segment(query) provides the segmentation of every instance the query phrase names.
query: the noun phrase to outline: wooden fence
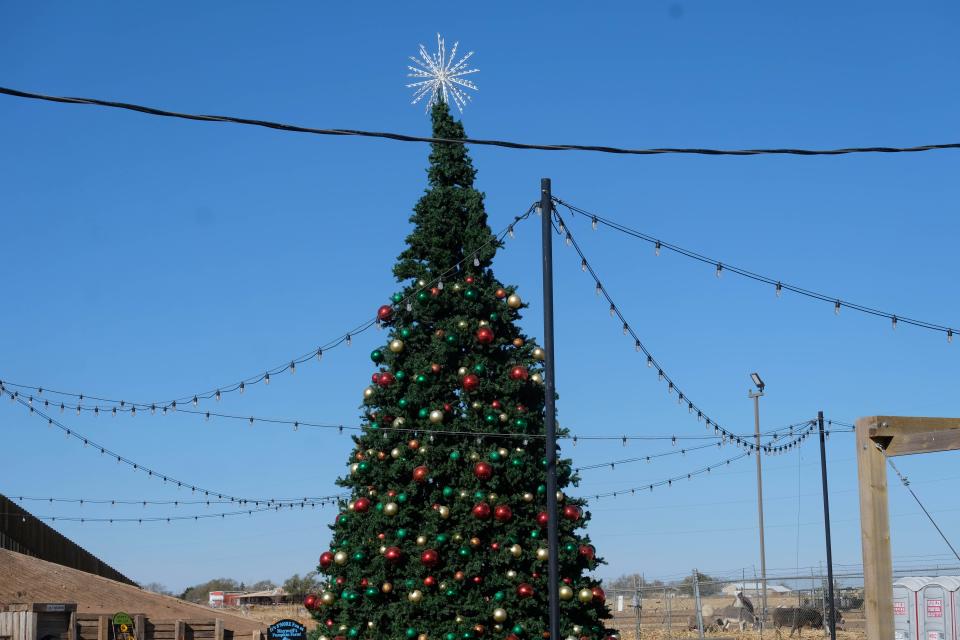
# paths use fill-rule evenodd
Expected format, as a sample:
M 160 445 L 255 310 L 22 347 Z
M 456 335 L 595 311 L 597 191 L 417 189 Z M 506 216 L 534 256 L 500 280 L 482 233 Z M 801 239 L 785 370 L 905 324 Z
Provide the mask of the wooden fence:
M 0 611 L 0 640 L 113 640 L 110 614 L 77 613 L 73 611 L 50 613 L 35 610 Z M 142 614 L 132 615 L 135 624 L 136 640 L 263 640 L 263 633 L 258 630 L 241 634 L 225 628 L 223 619 L 161 620 L 148 618 Z M 23 609 L 32 608 L 24 605 Z

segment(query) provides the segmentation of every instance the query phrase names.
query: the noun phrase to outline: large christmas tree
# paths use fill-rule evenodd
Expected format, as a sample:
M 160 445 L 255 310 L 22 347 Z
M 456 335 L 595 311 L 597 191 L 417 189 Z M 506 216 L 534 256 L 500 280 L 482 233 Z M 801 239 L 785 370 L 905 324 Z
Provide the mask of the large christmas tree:
M 337 482 L 351 491 L 333 525 L 331 548 L 320 556 L 320 569 L 328 578 L 328 589 L 304 602 L 320 622 L 320 637 L 449 640 L 477 638 L 527 639 L 548 637 L 547 530 L 543 439 L 544 429 L 544 390 L 540 365 L 545 354 L 517 326 L 523 302 L 511 287 L 498 282 L 490 267 L 499 242 L 488 226 L 481 193 L 473 188 L 475 170 L 463 144 L 433 144 L 428 173 L 429 187 L 410 218 L 415 226 L 393 272 L 407 286 L 378 311 L 380 320 L 389 327 L 388 343 L 370 353 L 377 370 L 363 396 L 363 428 L 349 461 L 350 473 Z M 563 495 L 563 489 L 576 481 L 568 460 L 559 461 L 561 635 L 594 640 L 609 635 L 601 620 L 609 617 L 600 583 L 584 574 L 600 562 L 582 529 L 589 518 L 582 501 Z M 441 100 L 431 110 L 435 138 L 464 139 L 463 125 L 452 118 L 447 105 Z

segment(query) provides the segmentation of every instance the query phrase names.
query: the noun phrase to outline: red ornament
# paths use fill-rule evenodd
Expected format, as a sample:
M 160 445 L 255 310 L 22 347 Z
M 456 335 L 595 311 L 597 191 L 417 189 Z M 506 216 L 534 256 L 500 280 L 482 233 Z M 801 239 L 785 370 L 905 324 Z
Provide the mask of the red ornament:
M 483 344 L 489 344 L 493 342 L 494 338 L 494 334 L 492 330 L 488 327 L 480 327 L 476 333 L 476 337 L 479 342 Z
M 489 505 L 485 502 L 481 502 L 473 507 L 472 512 L 474 516 L 478 519 L 484 520 L 489 518 L 491 514 L 491 509 Z
M 536 519 L 537 523 L 542 527 L 548 526 L 549 518 L 548 513 L 544 511 L 537 513 Z
M 422 483 L 427 480 L 429 472 L 428 468 L 422 465 L 415 468 L 412 473 L 412 477 L 414 481 L 418 483 Z
M 502 288 L 498 288 L 495 292 L 495 297 L 499 299 L 503 299 L 507 296 L 507 292 Z
M 565 577 L 561 580 L 566 584 L 572 584 L 572 579 L 569 577 Z
M 455 581 L 463 581 L 465 577 L 465 575 L 463 571 L 459 571 L 455 572 L 454 577 Z
M 478 387 L 480 382 L 479 377 L 473 374 L 469 374 L 464 376 L 462 380 L 462 385 L 465 391 L 473 391 Z
M 395 380 L 395 376 L 391 373 L 387 372 L 382 372 L 379 376 L 378 380 L 376 382 L 379 386 L 385 388 L 390 386 Z
M 304 607 L 309 610 L 316 608 L 318 602 L 318 598 L 316 594 L 311 593 L 306 596 L 303 601 Z
M 395 490 L 388 490 L 387 493 L 388 497 L 394 497 L 397 495 Z
M 429 568 L 435 566 L 439 561 L 439 555 L 436 550 L 431 549 L 427 549 L 421 553 L 420 560 L 423 565 Z
M 490 544 L 492 550 L 497 551 L 499 550 L 500 546 L 500 545 L 498 542 L 494 542 Z
M 391 318 L 393 311 L 392 307 L 389 305 L 384 305 L 378 308 L 377 316 L 379 320 L 384 321 L 388 320 Z
M 537 572 L 533 572 L 530 576 L 534 579 L 538 579 L 540 578 L 540 574 Z
M 436 363 L 432 363 L 430 366 L 432 374 L 439 374 L 441 370 L 441 365 Z
M 512 517 L 512 511 L 510 507 L 506 505 L 497 505 L 494 510 L 494 517 L 497 521 L 502 522 L 508 522 Z
M 468 284 L 472 284 L 474 283 L 474 279 L 472 276 L 468 276 L 465 278 L 465 282 Z
M 580 556 L 584 558 L 589 562 L 593 561 L 595 557 L 595 548 L 591 545 L 580 545 L 578 551 Z
M 332 619 L 328 619 L 324 622 L 327 627 L 331 627 L 334 625 L 334 621 Z
M 343 576 L 339 576 L 335 579 L 335 583 L 340 586 L 341 586 L 345 583 L 345 579 Z
M 571 521 L 575 521 L 579 520 L 581 516 L 581 512 L 580 508 L 574 505 L 566 505 L 563 509 L 563 517 Z
M 402 551 L 397 547 L 388 547 L 384 553 L 384 556 L 388 562 L 395 563 L 399 561 L 402 557 Z
M 492 477 L 493 471 L 492 466 L 488 463 L 480 461 L 476 463 L 474 467 L 474 474 L 477 479 L 485 481 L 488 480 Z
M 471 581 L 476 585 L 480 585 L 481 584 L 483 580 L 481 576 L 477 575 L 477 576 L 472 577 Z
M 436 297 L 440 295 L 440 289 L 437 287 L 431 287 L 430 291 L 431 295 L 431 296 Z
M 354 504 L 354 511 L 360 513 L 364 513 L 368 511 L 370 507 L 370 500 L 364 497 L 361 497 L 356 500 Z
M 334 560 L 334 554 L 328 551 L 322 553 L 319 558 L 319 563 L 321 567 L 325 569 L 331 566 Z
M 602 603 L 605 601 L 605 592 L 600 586 L 596 586 L 591 589 L 594 599 Z
M 380 372 L 376 372 L 371 375 L 371 381 L 375 384 L 379 384 L 380 378 Z
M 377 534 L 378 541 L 379 540 L 384 540 L 386 536 L 385 537 L 385 533 L 381 533 L 383 532 Z
M 362 578 L 360 582 L 360 586 L 365 588 L 366 587 L 369 585 L 369 582 L 367 578 Z
M 452 405 L 448 403 L 444 403 L 443 408 L 445 412 L 450 413 L 453 409 Z
M 525 380 L 529 377 L 529 373 L 525 366 L 518 365 L 513 367 L 510 371 L 509 376 L 512 380 Z
M 436 583 L 436 579 L 432 576 L 427 576 L 423 581 L 424 586 L 429 587 L 433 587 Z
M 491 407 L 494 409 L 500 409 L 502 405 L 500 401 L 499 400 L 495 400 L 491 402 Z
M 516 592 L 519 597 L 524 598 L 528 598 L 534 596 L 534 590 L 533 586 L 527 583 L 522 583 L 517 586 Z
M 415 439 L 411 439 L 408 443 L 408 447 L 413 450 L 415 450 L 419 449 L 420 445 L 419 441 Z

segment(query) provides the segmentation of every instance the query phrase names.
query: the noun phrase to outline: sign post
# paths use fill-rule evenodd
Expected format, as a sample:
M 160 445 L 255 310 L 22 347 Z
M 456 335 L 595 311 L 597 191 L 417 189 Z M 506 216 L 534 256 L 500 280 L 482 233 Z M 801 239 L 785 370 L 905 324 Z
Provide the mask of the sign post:
M 117 612 L 111 620 L 113 633 L 113 640 L 136 640 L 135 626 L 132 618 L 129 614 L 122 612 Z

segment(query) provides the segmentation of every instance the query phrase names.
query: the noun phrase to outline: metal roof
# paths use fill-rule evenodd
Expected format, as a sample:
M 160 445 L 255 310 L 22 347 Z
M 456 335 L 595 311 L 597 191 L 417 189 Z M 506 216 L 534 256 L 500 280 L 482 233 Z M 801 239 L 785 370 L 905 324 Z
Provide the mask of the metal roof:
M 918 591 L 921 589 L 927 584 L 932 581 L 932 578 L 926 577 L 904 577 L 893 582 L 894 586 L 901 586 L 914 591 Z
M 932 579 L 928 585 L 929 586 L 939 586 L 948 591 L 960 591 L 960 576 L 939 576 Z

